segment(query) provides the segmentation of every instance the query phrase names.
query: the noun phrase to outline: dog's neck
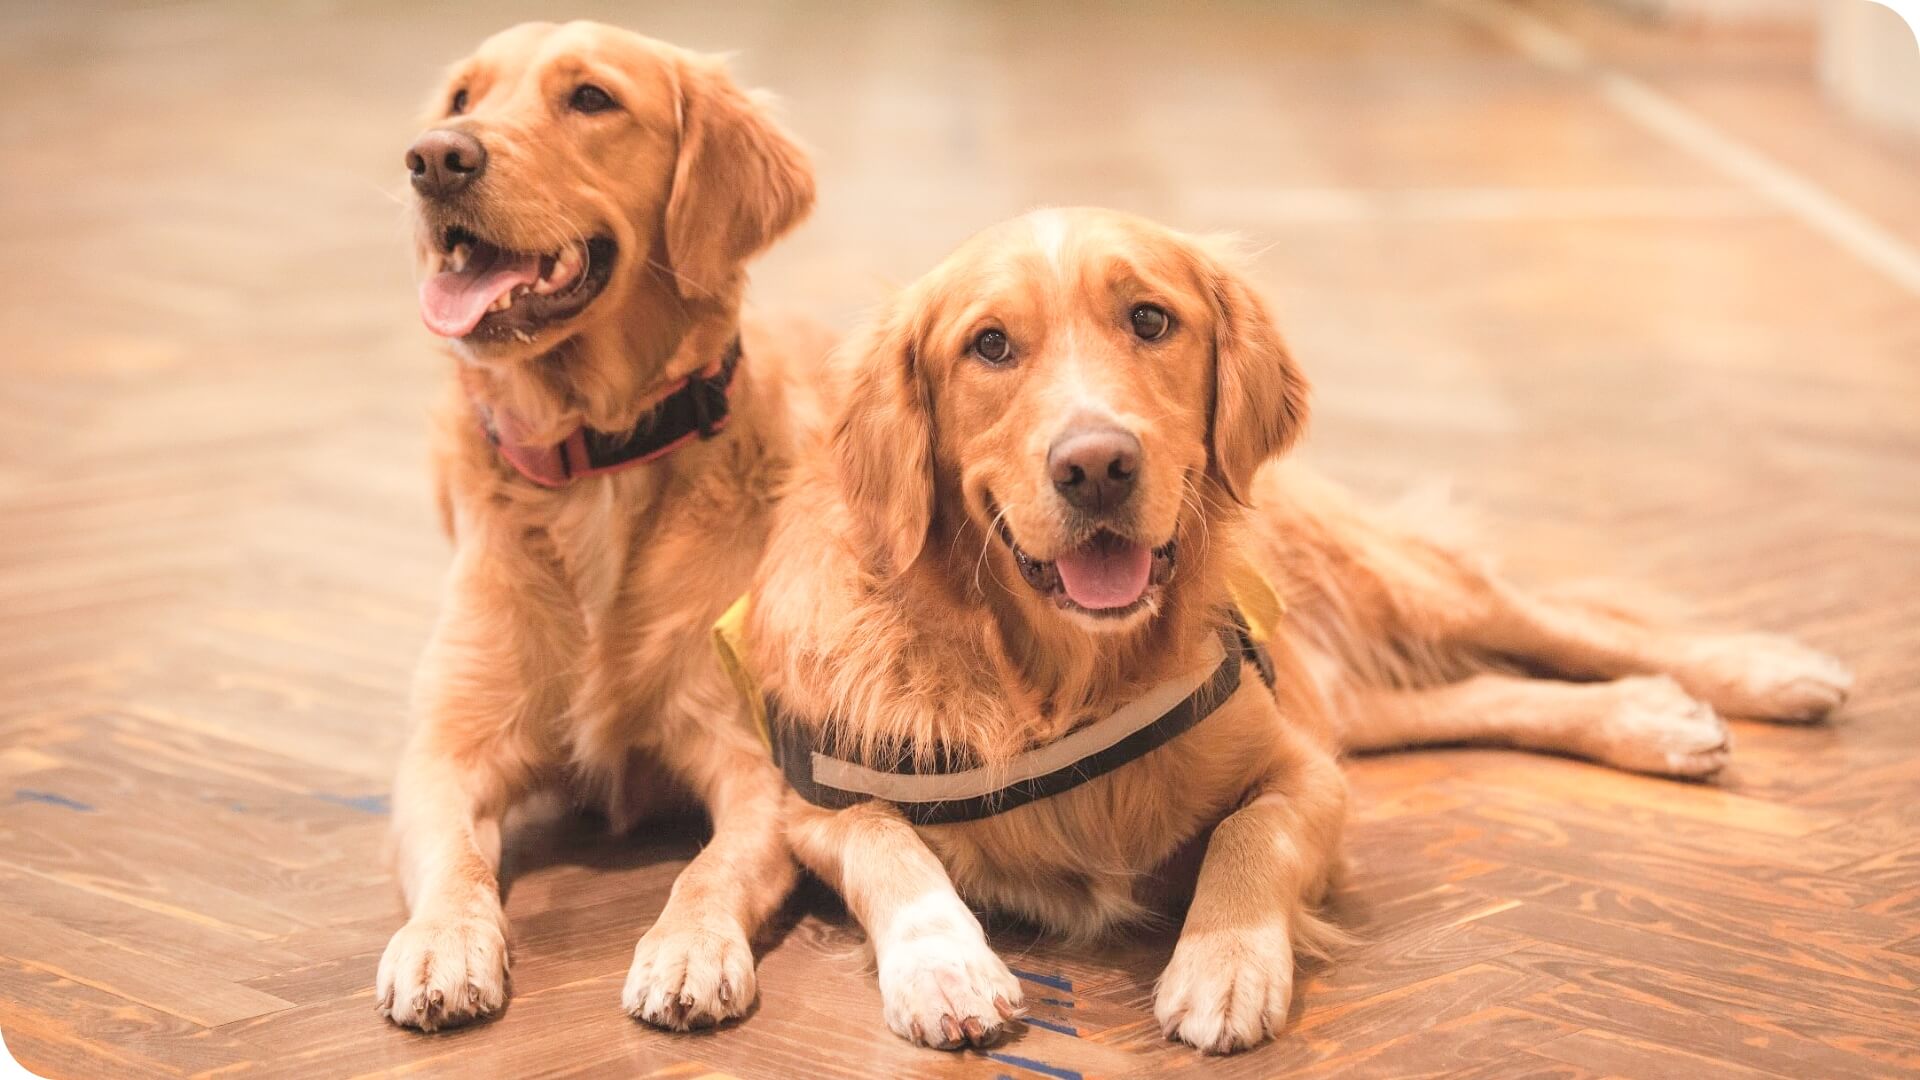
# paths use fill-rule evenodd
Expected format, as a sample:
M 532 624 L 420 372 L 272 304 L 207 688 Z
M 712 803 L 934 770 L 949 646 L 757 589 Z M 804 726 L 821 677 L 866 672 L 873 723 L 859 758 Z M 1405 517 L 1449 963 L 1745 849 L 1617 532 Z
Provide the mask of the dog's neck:
M 723 295 L 682 298 L 662 273 L 648 269 L 620 297 L 604 296 L 609 311 L 557 346 L 539 354 L 498 363 L 462 358 L 459 377 L 472 400 L 490 413 L 511 415 L 526 441 L 556 444 L 581 427 L 609 433 L 630 430 L 684 379 L 713 367 L 738 334 L 740 288 L 738 282 Z

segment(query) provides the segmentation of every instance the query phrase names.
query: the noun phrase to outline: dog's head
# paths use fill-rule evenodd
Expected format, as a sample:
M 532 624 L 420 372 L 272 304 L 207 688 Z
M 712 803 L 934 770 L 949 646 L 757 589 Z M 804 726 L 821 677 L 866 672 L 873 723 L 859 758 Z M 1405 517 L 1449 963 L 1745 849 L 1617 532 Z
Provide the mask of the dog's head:
M 1100 210 L 1046 210 L 978 235 L 903 295 L 856 345 L 847 410 L 835 433 L 837 467 L 851 507 L 877 550 L 897 574 L 923 556 L 931 529 L 957 535 L 970 522 L 994 549 L 1000 575 L 1056 616 L 1096 630 L 1123 630 L 1148 621 L 1180 569 L 1182 546 L 1203 542 L 1211 525 L 1245 500 L 1256 468 L 1288 446 L 1304 425 L 1308 391 L 1257 296 L 1201 242 L 1137 218 Z
M 740 265 L 806 214 L 814 195 L 805 155 L 730 78 L 719 62 L 610 26 L 578 22 L 563 25 L 530 23 L 503 30 L 451 69 L 405 159 L 416 195 L 422 317 L 432 331 L 455 341 L 469 357 L 504 360 L 543 353 L 630 308 L 624 301 L 647 289 L 691 299 L 729 295 L 737 289 Z

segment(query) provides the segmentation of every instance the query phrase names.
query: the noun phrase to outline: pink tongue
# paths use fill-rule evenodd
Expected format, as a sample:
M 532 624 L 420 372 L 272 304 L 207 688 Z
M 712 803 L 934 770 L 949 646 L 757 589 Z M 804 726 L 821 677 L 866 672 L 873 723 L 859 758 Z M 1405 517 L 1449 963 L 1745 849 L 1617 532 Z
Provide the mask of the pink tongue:
M 1068 597 L 1083 608 L 1096 610 L 1126 607 L 1138 601 L 1147 588 L 1151 567 L 1151 551 L 1143 545 L 1103 541 L 1095 540 L 1056 559 L 1056 568 Z
M 505 254 L 483 259 L 476 252 L 474 264 L 460 272 L 445 271 L 432 276 L 421 285 L 419 297 L 422 318 L 427 327 L 441 337 L 462 338 L 473 330 L 495 300 L 517 286 L 537 282 L 541 259 L 535 254 Z

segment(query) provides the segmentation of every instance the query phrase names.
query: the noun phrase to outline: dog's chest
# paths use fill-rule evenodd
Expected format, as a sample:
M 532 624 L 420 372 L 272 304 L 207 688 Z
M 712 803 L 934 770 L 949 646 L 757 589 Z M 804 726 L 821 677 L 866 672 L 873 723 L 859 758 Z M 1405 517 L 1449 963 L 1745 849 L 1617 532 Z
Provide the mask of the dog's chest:
M 1207 832 L 1233 808 L 1258 772 L 1230 705 L 1223 708 L 1168 745 L 1065 793 L 948 832 L 946 860 L 963 892 L 990 906 L 1011 909 L 1068 933 L 1132 922 L 1146 912 L 1163 910 L 1189 890 Z
M 713 443 L 682 451 L 677 474 L 641 468 L 609 477 L 600 491 L 582 491 L 554 513 L 545 532 L 572 627 L 568 671 L 568 709 L 555 733 L 576 766 L 594 774 L 618 772 L 630 750 L 656 752 L 665 744 L 702 738 L 692 727 L 733 716 L 735 701 L 710 645 L 713 621 L 747 588 L 763 542 L 765 507 L 742 494 L 722 470 L 695 467 L 710 462 L 694 455 L 713 450 Z
M 644 541 L 658 494 L 658 482 L 644 469 L 609 479 L 609 483 L 584 485 L 563 504 L 547 530 L 569 598 L 578 613 L 590 644 L 599 641 L 623 596 L 637 547 Z

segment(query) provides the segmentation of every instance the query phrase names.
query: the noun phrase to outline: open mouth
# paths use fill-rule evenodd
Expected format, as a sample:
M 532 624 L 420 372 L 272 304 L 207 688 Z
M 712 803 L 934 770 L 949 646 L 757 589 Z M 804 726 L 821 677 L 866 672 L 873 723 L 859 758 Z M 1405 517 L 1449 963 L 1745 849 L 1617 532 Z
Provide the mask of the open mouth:
M 1177 552 L 1174 539 L 1154 549 L 1105 529 L 1097 530 L 1084 541 L 1050 561 L 1036 559 L 1021 548 L 1002 519 L 996 514 L 998 536 L 1013 554 L 1021 574 L 1028 585 L 1060 607 L 1103 618 L 1122 618 L 1149 604 L 1152 592 L 1166 583 L 1172 575 Z
M 421 317 L 429 329 L 442 337 L 529 340 L 534 332 L 579 314 L 598 294 L 610 279 L 618 249 L 613 240 L 604 236 L 578 242 L 551 253 L 518 252 L 490 242 L 464 226 L 453 225 L 437 231 L 438 248 L 430 257 L 427 277 L 420 289 Z

